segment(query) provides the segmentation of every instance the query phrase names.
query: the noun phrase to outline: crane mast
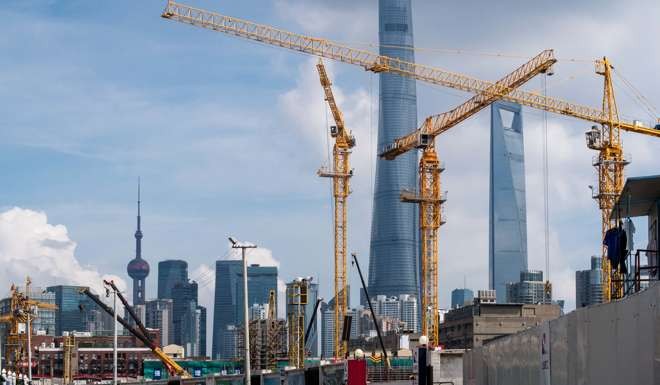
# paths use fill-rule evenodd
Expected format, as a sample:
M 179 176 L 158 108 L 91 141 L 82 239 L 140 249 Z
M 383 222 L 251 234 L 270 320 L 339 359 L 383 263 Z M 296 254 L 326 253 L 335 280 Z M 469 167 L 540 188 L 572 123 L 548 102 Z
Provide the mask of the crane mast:
M 599 189 L 596 195 L 602 214 L 602 234 L 613 225 L 609 219 L 610 212 L 623 184 L 623 168 L 627 162 L 624 158 L 620 140 L 620 130 L 652 136 L 660 138 L 660 130 L 619 119 L 617 111 L 611 77 L 611 65 L 607 59 L 597 61 L 598 73 L 604 76 L 603 104 L 600 109 L 573 103 L 516 88 L 539 73 L 545 72 L 555 61 L 551 50 L 544 51 L 525 65 L 496 83 L 486 81 L 438 68 L 405 61 L 346 46 L 326 39 L 307 36 L 193 7 L 169 0 L 161 17 L 266 44 L 362 67 L 367 71 L 393 73 L 418 80 L 475 94 L 473 98 L 453 110 L 427 118 L 422 126 L 410 134 L 397 139 L 379 154 L 386 159 L 392 159 L 414 148 L 423 149 L 420 165 L 420 180 L 419 195 L 409 191 L 402 192 L 402 200 L 422 204 L 426 209 L 420 210 L 420 216 L 427 215 L 420 222 L 422 237 L 423 257 L 427 261 L 437 261 L 437 252 L 434 260 L 432 250 L 437 250 L 437 238 L 433 231 L 442 223 L 441 210 L 436 206 L 441 205 L 439 175 L 442 170 L 433 143 L 436 136 L 471 116 L 494 101 L 500 99 L 530 107 L 601 124 L 587 134 L 588 147 L 600 151 L 594 163 L 599 175 Z M 608 260 L 603 258 L 604 301 L 623 295 L 618 275 L 613 280 Z M 335 244 L 345 247 L 346 237 L 338 238 L 337 234 L 345 234 L 345 226 L 338 229 L 338 224 L 345 224 L 345 201 L 341 200 L 340 205 L 335 204 Z M 348 195 L 348 179 L 341 185 L 342 179 L 333 174 L 335 197 L 344 193 Z M 338 157 L 335 151 L 334 168 L 344 174 L 348 171 L 348 157 Z M 338 283 L 345 282 L 345 274 L 336 278 L 335 293 L 337 300 L 343 295 L 336 290 Z M 437 272 L 437 262 L 429 264 L 423 274 Z M 432 284 L 422 283 L 424 290 L 434 290 Z M 336 253 L 335 267 L 346 266 L 336 263 L 343 257 Z M 336 325 L 342 320 L 335 318 Z
M 320 82 L 324 90 L 325 99 L 332 113 L 335 123 L 330 129 L 330 133 L 334 140 L 332 168 L 322 168 L 318 170 L 317 174 L 322 177 L 332 178 L 333 184 L 334 212 L 334 292 L 335 300 L 334 317 L 335 327 L 333 336 L 335 357 L 344 357 L 347 350 L 346 344 L 341 337 L 341 329 L 348 306 L 347 296 L 347 199 L 350 193 L 349 181 L 353 173 L 350 167 L 350 156 L 351 150 L 355 145 L 355 139 L 351 132 L 345 128 L 343 116 L 336 103 L 331 86 L 332 84 L 328 76 L 323 61 L 319 59 L 317 66 Z

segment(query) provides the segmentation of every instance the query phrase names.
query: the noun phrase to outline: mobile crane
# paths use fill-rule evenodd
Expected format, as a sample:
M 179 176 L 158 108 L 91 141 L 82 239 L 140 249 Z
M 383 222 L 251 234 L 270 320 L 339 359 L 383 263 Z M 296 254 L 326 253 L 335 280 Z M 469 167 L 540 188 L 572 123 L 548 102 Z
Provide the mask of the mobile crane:
M 171 376 L 177 376 L 181 378 L 189 378 L 192 376 L 173 359 L 164 353 L 160 347 L 151 339 L 147 330 L 116 286 L 113 281 L 104 281 L 104 283 L 112 288 L 137 326 L 133 326 L 122 317 L 116 314 L 116 318 L 119 323 L 151 350 L 156 357 L 161 361 Z M 81 293 L 86 295 L 102 309 L 114 318 L 116 313 L 98 297 L 98 295 L 92 294 L 89 288 L 82 288 Z

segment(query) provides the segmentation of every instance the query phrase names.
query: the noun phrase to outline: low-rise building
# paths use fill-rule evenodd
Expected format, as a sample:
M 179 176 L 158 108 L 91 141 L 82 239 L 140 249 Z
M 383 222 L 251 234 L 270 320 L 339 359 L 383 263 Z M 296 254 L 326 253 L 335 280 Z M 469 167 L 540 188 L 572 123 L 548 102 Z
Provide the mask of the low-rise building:
M 554 319 L 560 316 L 561 312 L 560 306 L 553 304 L 532 305 L 528 304 L 513 304 L 479 303 L 473 305 L 451 310 L 446 314 L 444 322 L 440 326 L 440 344 L 447 349 L 468 349 L 479 346 L 485 342 L 494 338 L 515 333 L 540 324 L 544 321 Z

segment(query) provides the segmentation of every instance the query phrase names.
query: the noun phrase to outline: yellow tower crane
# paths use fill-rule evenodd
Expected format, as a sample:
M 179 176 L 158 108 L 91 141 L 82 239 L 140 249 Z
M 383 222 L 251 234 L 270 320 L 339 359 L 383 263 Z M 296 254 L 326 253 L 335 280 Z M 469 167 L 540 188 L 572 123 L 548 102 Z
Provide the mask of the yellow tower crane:
M 644 126 L 638 122 L 628 122 L 619 120 L 612 80 L 612 66 L 607 57 L 596 61 L 596 73 L 604 77 L 604 86 L 602 106 L 601 110 L 589 107 L 518 90 L 503 95 L 498 90 L 496 99 L 505 99 L 519 104 L 600 124 L 600 127 L 594 125 L 586 134 L 587 147 L 600 152 L 593 163 L 598 172 L 598 190 L 593 197 L 598 200 L 602 218 L 602 235 L 616 224 L 610 218 L 610 213 L 622 189 L 624 176 L 623 169 L 628 162 L 624 156 L 620 136 L 621 130 L 657 137 L 660 137 L 660 127 L 651 128 Z M 427 118 L 419 129 L 405 136 L 399 138 L 384 148 L 380 155 L 386 159 L 392 159 L 414 148 L 422 148 L 425 152 L 432 148 L 434 138 L 462 120 L 473 114 L 472 99 L 487 96 L 489 92 L 478 95 L 455 109 Z M 603 294 L 604 302 L 623 296 L 622 277 L 612 270 L 604 248 L 602 250 Z
M 322 168 L 318 170 L 317 174 L 322 177 L 332 178 L 333 182 L 334 210 L 334 267 L 335 271 L 334 296 L 335 300 L 334 315 L 335 328 L 333 337 L 334 343 L 334 357 L 344 357 L 347 350 L 346 342 L 341 339 L 341 329 L 348 306 L 347 297 L 347 199 L 350 192 L 349 181 L 354 172 L 350 167 L 350 153 L 356 142 L 351 132 L 345 127 L 342 113 L 339 109 L 334 98 L 330 80 L 321 59 L 318 60 L 317 68 L 321 84 L 324 90 L 325 97 L 336 124 L 330 128 L 331 137 L 335 140 L 333 151 L 333 164 L 331 168 Z
M 590 147 L 600 151 L 597 165 L 599 172 L 599 190 L 595 197 L 599 200 L 601 210 L 608 212 L 622 185 L 624 160 L 621 150 L 619 135 L 620 130 L 660 137 L 660 130 L 618 119 L 611 83 L 611 65 L 605 60 L 600 62 L 605 81 L 605 92 L 601 109 L 583 106 L 544 96 L 540 94 L 504 86 L 498 87 L 493 83 L 442 69 L 393 58 L 339 44 L 326 39 L 307 36 L 193 7 L 169 0 L 161 17 L 262 43 L 359 66 L 369 71 L 393 73 L 429 83 L 456 89 L 488 97 L 498 98 L 531 107 L 595 122 L 601 125 L 600 129 L 592 130 L 587 137 Z M 412 134 L 401 138 L 384 150 L 382 155 L 387 159 L 394 158 L 401 153 L 408 151 L 406 145 L 419 148 L 427 147 L 423 141 L 429 138 L 424 126 Z M 609 263 L 603 263 L 606 281 L 604 296 L 607 302 L 611 297 L 609 286 L 611 281 Z M 433 121 L 450 119 L 452 111 L 429 118 Z M 608 218 L 603 213 L 603 230 L 612 227 Z M 455 110 L 456 117 L 462 115 Z
M 403 190 L 400 197 L 403 202 L 419 204 L 421 253 L 420 259 L 421 269 L 421 293 L 420 304 L 422 311 L 421 332 L 428 337 L 431 346 L 439 346 L 439 275 L 438 228 L 445 223 L 441 208 L 446 199 L 441 190 L 440 174 L 444 169 L 435 150 L 435 135 L 447 130 L 473 115 L 504 95 L 520 86 L 538 74 L 546 72 L 556 61 L 551 50 L 545 50 L 495 83 L 490 90 L 476 95 L 464 103 L 453 109 L 441 119 L 427 118 L 423 125 L 424 133 L 408 136 L 407 146 L 390 146 L 389 152 L 385 159 L 394 159 L 396 155 L 388 155 L 394 153 L 401 155 L 403 149 L 409 150 L 422 147 L 422 154 L 419 164 L 419 191 Z
M 27 276 L 23 293 L 16 285 L 12 284 L 10 291 L 10 304 L 9 313 L 0 317 L 0 323 L 5 323 L 9 324 L 6 346 L 8 367 L 15 371 L 19 370 L 26 359 L 27 349 L 30 349 L 27 342 L 27 334 L 32 326 L 31 323 L 38 315 L 34 313 L 34 309 L 43 309 L 56 310 L 57 306 L 54 304 L 42 302 L 30 299 L 31 287 L 32 280 Z M 28 362 L 24 368 L 30 367 Z M 22 330 L 23 326 L 25 329 L 24 333 Z

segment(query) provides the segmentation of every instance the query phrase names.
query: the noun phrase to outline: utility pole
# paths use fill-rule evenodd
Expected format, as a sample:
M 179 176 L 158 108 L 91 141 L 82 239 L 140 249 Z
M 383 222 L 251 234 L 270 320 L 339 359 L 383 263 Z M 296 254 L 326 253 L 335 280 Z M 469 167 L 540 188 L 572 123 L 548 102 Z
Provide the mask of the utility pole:
M 28 376 L 29 384 L 32 385 L 32 358 L 31 335 L 31 316 L 34 309 L 33 307 L 28 305 L 29 307 L 27 313 L 26 327 L 27 337 L 28 364 Z M 31 281 L 30 277 L 26 277 L 25 296 L 27 300 L 26 304 L 29 304 L 30 291 L 31 285 Z
M 251 385 L 250 355 L 249 342 L 249 324 L 248 301 L 248 281 L 247 272 L 246 249 L 251 248 L 255 248 L 258 246 L 251 244 L 244 244 L 239 242 L 230 236 L 229 239 L 232 244 L 232 249 L 241 249 L 242 253 L 243 277 L 244 299 L 244 325 L 245 343 L 244 341 L 245 349 L 245 385 Z
M 113 287 L 108 288 L 106 285 L 106 297 L 109 297 L 111 290 L 113 295 L 113 385 L 117 385 L 117 366 L 118 362 L 117 345 L 117 337 L 118 333 L 117 322 L 117 311 L 116 307 L 117 301 L 117 292 Z
M 28 376 L 29 384 L 32 385 L 32 360 L 31 331 L 31 317 L 33 309 L 31 306 L 27 314 L 26 328 L 27 330 L 27 339 L 28 361 Z M 30 295 L 27 292 L 25 293 Z

